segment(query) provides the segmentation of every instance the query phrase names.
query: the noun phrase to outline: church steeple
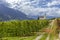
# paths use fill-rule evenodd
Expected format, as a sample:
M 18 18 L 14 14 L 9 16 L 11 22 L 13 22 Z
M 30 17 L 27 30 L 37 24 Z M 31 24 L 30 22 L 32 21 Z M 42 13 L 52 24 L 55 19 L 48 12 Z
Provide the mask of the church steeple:
M 46 12 L 44 15 L 44 19 L 46 19 Z

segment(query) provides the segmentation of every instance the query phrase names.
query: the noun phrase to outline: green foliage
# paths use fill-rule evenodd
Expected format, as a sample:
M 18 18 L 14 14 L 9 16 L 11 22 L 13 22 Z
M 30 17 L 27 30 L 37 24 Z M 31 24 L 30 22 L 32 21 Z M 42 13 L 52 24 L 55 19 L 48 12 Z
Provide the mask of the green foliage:
M 48 23 L 49 23 L 48 20 L 24 20 L 22 21 L 10 21 L 0 22 L 0 37 L 9 37 L 22 36 L 30 36 L 35 34 L 35 32 L 39 32 L 40 29 L 47 27 Z
M 28 37 L 4 37 L 0 39 L 1 40 L 33 40 L 37 37 L 35 36 L 30 36 Z

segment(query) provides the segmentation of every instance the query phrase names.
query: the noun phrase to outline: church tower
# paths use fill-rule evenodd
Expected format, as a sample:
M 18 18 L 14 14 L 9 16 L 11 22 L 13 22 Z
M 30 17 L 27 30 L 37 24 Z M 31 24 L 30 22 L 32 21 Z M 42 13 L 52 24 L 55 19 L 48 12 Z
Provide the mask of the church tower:
M 46 19 L 46 12 L 44 15 L 44 19 Z

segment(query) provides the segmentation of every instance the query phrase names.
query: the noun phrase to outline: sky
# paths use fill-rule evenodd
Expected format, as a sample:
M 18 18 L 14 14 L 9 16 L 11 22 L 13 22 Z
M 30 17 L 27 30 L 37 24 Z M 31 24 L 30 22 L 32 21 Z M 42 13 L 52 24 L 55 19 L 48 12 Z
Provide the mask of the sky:
M 7 6 L 14 9 L 24 12 L 26 15 L 33 15 L 31 16 L 36 15 L 44 15 L 45 12 L 48 16 L 60 16 L 60 0 L 3 0 L 2 1 L 5 5 L 5 3 L 9 4 Z M 1 2 L 1 0 L 0 0 L 0 4 Z

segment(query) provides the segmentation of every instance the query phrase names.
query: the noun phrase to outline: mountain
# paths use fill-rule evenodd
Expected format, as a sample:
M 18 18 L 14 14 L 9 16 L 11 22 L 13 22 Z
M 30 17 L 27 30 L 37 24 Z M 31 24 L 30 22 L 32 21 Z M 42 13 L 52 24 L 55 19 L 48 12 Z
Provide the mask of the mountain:
M 23 12 L 16 10 L 9 8 L 1 4 L 0 5 L 0 21 L 3 20 L 3 21 L 8 20 L 14 20 L 12 19 L 21 20 L 31 19 L 32 18 L 28 18 Z

